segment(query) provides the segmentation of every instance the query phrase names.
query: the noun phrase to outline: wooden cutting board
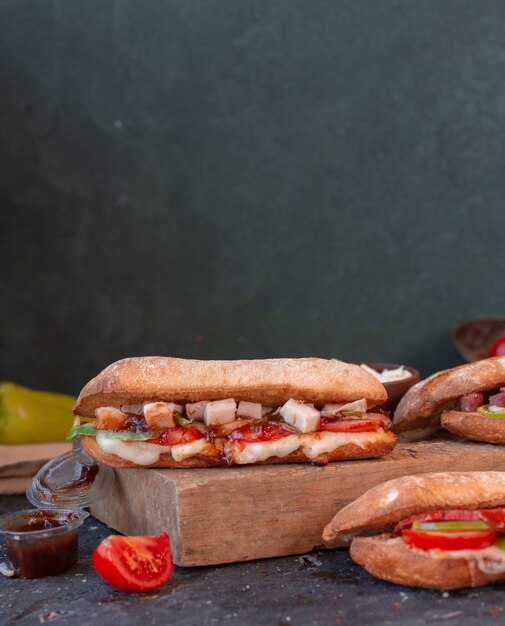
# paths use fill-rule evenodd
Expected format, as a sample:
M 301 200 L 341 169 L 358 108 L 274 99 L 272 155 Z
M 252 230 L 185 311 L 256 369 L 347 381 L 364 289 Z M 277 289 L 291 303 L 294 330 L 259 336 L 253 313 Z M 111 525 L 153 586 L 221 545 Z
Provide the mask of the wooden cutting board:
M 116 479 L 113 495 L 91 508 L 93 515 L 124 534 L 158 534 L 164 530 L 170 534 L 175 563 L 181 566 L 198 566 L 304 553 L 323 546 L 321 536 L 324 527 L 338 510 L 378 483 L 404 475 L 434 471 L 505 470 L 505 446 L 445 439 L 401 444 L 388 456 L 380 459 L 331 463 L 324 467 L 301 464 L 272 465 L 201 469 L 144 469 L 116 470 Z

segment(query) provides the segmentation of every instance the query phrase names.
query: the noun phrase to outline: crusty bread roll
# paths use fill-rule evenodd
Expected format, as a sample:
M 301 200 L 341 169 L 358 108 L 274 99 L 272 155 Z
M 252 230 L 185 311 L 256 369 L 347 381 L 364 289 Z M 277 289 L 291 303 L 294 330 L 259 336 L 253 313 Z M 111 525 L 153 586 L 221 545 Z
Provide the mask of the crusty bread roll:
M 394 432 L 402 432 L 427 426 L 431 424 L 438 424 L 443 411 L 457 408 L 458 398 L 469 393 L 490 391 L 505 385 L 505 357 L 493 357 L 439 372 L 416 384 L 407 392 L 398 405 L 394 415 L 393 428 Z
M 350 548 L 350 555 L 352 559 L 374 576 L 386 581 L 399 584 L 430 589 L 447 590 L 471 587 L 477 587 L 505 581 L 505 571 L 495 573 L 485 572 L 479 568 L 479 559 L 470 557 L 455 558 L 441 555 L 435 557 L 430 553 L 425 551 L 412 549 L 401 540 L 391 541 L 391 535 L 383 534 L 375 537 L 358 537 L 354 538 Z
M 505 419 L 501 418 L 491 417 L 475 412 L 451 411 L 443 411 L 441 419 L 441 424 L 444 428 L 457 435 L 467 439 L 498 444 L 505 444 Z
M 404 476 L 378 485 L 338 512 L 324 530 L 323 539 L 330 545 L 337 539 L 351 541 L 350 554 L 353 560 L 377 578 L 398 584 L 442 590 L 481 586 L 505 581 L 505 553 L 494 547 L 484 550 L 449 551 L 439 550 L 423 550 L 407 544 L 403 539 L 388 532 L 376 535 L 412 515 L 434 511 L 455 509 L 471 510 L 505 505 L 505 472 L 450 472 L 446 473 L 430 473 L 417 476 Z M 354 536 L 359 534 L 376 536 Z
M 469 509 L 488 508 L 505 504 L 505 472 L 485 471 L 487 472 L 446 472 L 404 476 L 377 485 L 338 512 L 324 530 L 323 539 L 327 542 L 331 542 L 338 538 L 348 537 L 373 529 L 382 529 L 387 528 L 414 514 L 429 511 L 447 509 Z
M 388 393 L 379 381 L 359 366 L 338 361 L 313 358 L 222 361 L 204 361 L 162 357 L 136 357 L 120 360 L 110 365 L 87 384 L 80 393 L 73 413 L 93 418 L 96 407 L 117 406 L 149 400 L 163 400 L 180 403 L 233 398 L 238 401 L 245 400 L 275 407 L 292 398 L 314 404 L 319 407 L 325 404 L 366 398 L 369 408 L 386 401 Z
M 320 465 L 325 465 L 329 462 L 333 461 L 375 458 L 388 454 L 394 447 L 397 440 L 395 435 L 390 431 L 383 431 L 377 441 L 364 447 L 353 444 L 348 444 L 340 447 L 330 453 L 323 454 L 311 459 L 305 456 L 304 452 L 300 449 L 282 458 L 273 456 L 263 461 L 257 461 L 254 465 L 281 463 L 310 463 Z M 220 455 L 214 458 L 203 455 L 196 455 L 181 461 L 175 461 L 170 452 L 160 455 L 158 462 L 150 467 L 169 468 L 216 467 L 229 465 Z M 115 455 L 105 453 L 98 446 L 94 437 L 82 436 L 81 442 L 84 449 L 91 457 L 109 466 L 119 468 L 138 468 L 138 465 Z

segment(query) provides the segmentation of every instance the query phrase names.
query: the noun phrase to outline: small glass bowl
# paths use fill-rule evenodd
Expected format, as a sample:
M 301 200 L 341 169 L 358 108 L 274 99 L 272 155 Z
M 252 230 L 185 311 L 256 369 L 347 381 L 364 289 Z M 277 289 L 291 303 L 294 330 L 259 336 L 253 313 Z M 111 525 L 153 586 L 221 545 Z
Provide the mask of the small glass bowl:
M 9 559 L 16 576 L 22 578 L 37 578 L 54 575 L 63 572 L 76 563 L 78 555 L 78 540 L 79 528 L 89 515 L 86 511 L 65 509 L 27 509 L 0 516 L 0 534 L 5 540 Z

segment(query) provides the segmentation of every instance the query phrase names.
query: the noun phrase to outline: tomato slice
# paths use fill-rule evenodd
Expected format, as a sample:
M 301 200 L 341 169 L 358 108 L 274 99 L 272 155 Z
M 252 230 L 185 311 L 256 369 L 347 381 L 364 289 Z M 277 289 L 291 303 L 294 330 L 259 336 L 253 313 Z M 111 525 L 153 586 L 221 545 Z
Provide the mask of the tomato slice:
M 334 420 L 325 421 L 321 424 L 320 431 L 329 432 L 364 432 L 373 431 L 384 425 L 383 421 L 379 419 L 338 419 Z
M 489 355 L 490 357 L 499 356 L 505 356 L 505 336 L 502 336 L 494 343 L 490 350 Z
M 259 423 L 261 424 L 243 426 L 235 430 L 229 435 L 230 439 L 236 441 L 238 448 L 242 451 L 247 443 L 253 443 L 273 441 L 293 434 L 293 432 L 287 430 L 279 424 L 265 423 Z
M 498 507 L 493 509 L 471 510 L 444 510 L 427 512 L 413 515 L 401 521 L 396 525 L 394 530 L 395 534 L 401 534 L 402 531 L 411 527 L 414 522 L 431 522 L 454 521 L 487 521 L 491 522 L 494 529 L 499 530 L 505 530 L 505 508 Z
M 193 427 L 185 428 L 187 427 L 175 427 L 164 432 L 154 439 L 147 440 L 147 443 L 154 443 L 160 445 L 177 445 L 185 443 L 190 443 L 196 440 L 203 438 L 204 436 L 197 428 Z
M 103 540 L 94 551 L 92 555 L 93 565 L 100 576 L 113 587 L 121 591 L 134 592 L 150 591 L 164 585 L 172 576 L 174 569 L 169 537 L 165 531 L 159 536 L 127 536 L 113 535 Z
M 472 549 L 477 550 L 486 548 L 493 545 L 496 540 L 496 532 L 493 530 L 485 530 L 481 531 L 473 530 L 454 530 L 440 531 L 411 529 L 403 530 L 402 535 L 403 540 L 408 544 L 424 550 L 438 549 L 447 551 Z

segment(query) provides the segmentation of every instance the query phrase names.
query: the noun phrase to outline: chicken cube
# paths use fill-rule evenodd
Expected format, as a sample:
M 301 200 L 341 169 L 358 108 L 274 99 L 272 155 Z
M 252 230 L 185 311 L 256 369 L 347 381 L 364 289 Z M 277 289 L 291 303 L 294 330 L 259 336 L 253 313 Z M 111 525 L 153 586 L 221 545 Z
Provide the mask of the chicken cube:
M 320 425 L 320 412 L 312 406 L 290 398 L 280 409 L 280 414 L 284 420 L 284 421 L 303 433 L 307 433 L 317 431 Z
M 205 408 L 209 401 L 198 401 L 200 402 L 190 403 L 186 404 L 186 414 L 189 419 L 194 420 L 203 420 L 204 416 L 204 412 Z
M 94 428 L 97 430 L 114 430 L 119 427 L 124 423 L 128 416 L 119 409 L 114 407 L 100 407 L 95 410 L 95 419 Z
M 237 407 L 235 400 L 232 398 L 228 399 L 208 402 L 204 411 L 204 421 L 207 426 L 215 426 L 234 421 Z
M 151 428 L 172 428 L 176 426 L 175 417 L 176 414 L 182 414 L 183 410 L 183 406 L 174 403 L 162 402 L 152 402 L 144 404 L 144 414 L 147 425 Z
M 262 406 L 260 403 L 256 403 L 245 401 L 240 401 L 238 406 L 237 413 L 237 417 L 251 418 L 259 421 L 262 417 Z

